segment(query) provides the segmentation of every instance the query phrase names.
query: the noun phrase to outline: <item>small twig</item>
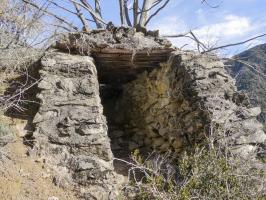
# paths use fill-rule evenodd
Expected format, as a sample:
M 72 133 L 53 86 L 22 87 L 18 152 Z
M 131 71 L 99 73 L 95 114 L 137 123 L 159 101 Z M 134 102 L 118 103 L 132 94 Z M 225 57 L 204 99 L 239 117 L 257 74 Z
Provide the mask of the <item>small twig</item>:
M 53 13 L 52 13 L 47 10 L 42 9 L 42 8 L 37 5 L 33 3 L 28 1 L 29 0 L 22 0 L 23 2 L 30 5 L 35 8 L 36 8 L 41 11 L 42 11 L 55 18 L 66 24 L 75 30 L 78 31 L 78 28 L 72 24 L 68 22 L 62 18 L 58 16 Z
M 163 35 L 160 37 L 167 38 L 171 38 L 184 37 L 188 35 L 189 33 L 190 35 L 190 31 L 184 33 L 173 35 Z
M 250 68 L 256 72 L 264 78 L 266 78 L 266 75 L 259 71 L 253 66 L 249 63 L 245 61 L 239 59 L 233 58 L 224 58 L 222 59 L 228 60 L 235 61 L 245 65 L 246 66 Z
M 244 44 L 251 41 L 259 38 L 264 37 L 266 36 L 266 33 L 259 35 L 251 38 L 244 41 L 243 41 L 236 43 L 229 44 L 216 47 L 212 48 L 202 52 L 202 53 L 206 53 L 220 49 L 228 47 L 236 46 Z
M 80 8 L 78 4 L 77 3 L 73 3 L 75 8 L 77 12 L 77 15 L 80 20 L 82 23 L 84 27 L 84 31 L 89 32 L 89 26 L 83 15 L 83 13 L 82 13 Z
M 166 2 L 152 14 L 145 23 L 145 26 L 149 23 L 151 19 L 155 16 L 164 8 L 165 8 L 165 7 L 170 1 L 171 0 L 166 0 Z
M 218 8 L 219 6 L 219 4 L 214 6 L 210 4 L 207 0 L 202 0 L 201 3 L 204 4 L 204 3 L 210 7 L 213 8 Z

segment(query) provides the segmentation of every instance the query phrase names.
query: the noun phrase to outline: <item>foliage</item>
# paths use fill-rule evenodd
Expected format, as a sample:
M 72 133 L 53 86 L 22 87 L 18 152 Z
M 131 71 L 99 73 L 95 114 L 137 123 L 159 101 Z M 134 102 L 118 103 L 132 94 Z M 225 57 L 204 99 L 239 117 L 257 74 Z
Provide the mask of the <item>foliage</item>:
M 0 123 L 0 147 L 5 145 L 13 140 L 13 133 L 10 127 L 8 127 L 10 126 L 4 123 Z
M 166 155 L 160 155 L 144 160 L 136 151 L 133 156 L 134 163 L 139 166 L 138 170 L 144 172 L 139 180 L 134 179 L 130 182 L 137 190 L 137 192 L 133 199 L 142 200 L 181 200 L 200 199 L 204 200 L 213 199 L 236 199 L 243 200 L 247 199 L 258 200 L 262 200 L 266 198 L 266 194 L 261 187 L 265 186 L 266 174 L 261 170 L 253 167 L 252 163 L 240 157 L 230 156 L 230 157 L 217 149 L 198 148 L 192 153 L 184 153 L 176 159 L 170 158 L 169 153 Z M 169 166 L 173 167 L 172 168 L 169 174 Z M 157 164 L 159 160 L 160 165 Z
M 11 131 L 8 125 L 4 124 L 0 124 L 0 137 L 6 136 L 6 135 L 10 134 L 10 130 Z

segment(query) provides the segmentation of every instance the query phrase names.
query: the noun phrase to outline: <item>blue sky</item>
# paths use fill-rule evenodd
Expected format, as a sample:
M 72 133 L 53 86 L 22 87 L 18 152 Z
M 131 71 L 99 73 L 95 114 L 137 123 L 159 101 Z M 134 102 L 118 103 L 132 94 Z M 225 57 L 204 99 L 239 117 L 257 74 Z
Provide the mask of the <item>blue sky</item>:
M 160 29 L 162 34 L 172 34 L 186 31 L 191 29 L 200 39 L 211 46 L 214 45 L 220 45 L 238 42 L 262 33 L 266 32 L 266 0 L 209 0 L 210 5 L 219 5 L 218 8 L 212 8 L 202 3 L 198 0 L 174 0 L 160 15 L 150 26 Z M 258 44 L 266 42 L 266 37 L 252 41 L 251 43 L 236 47 L 223 51 L 224 54 L 235 54 L 245 49 Z M 184 41 L 184 39 L 177 39 L 172 42 L 178 46 L 184 45 L 184 43 L 189 43 L 188 48 L 196 48 L 188 41 Z M 171 20 L 173 25 L 168 25 L 167 21 Z
M 207 44 L 211 46 L 214 45 L 221 45 L 241 41 L 261 33 L 266 33 L 266 0 L 208 0 L 209 4 L 219 6 L 216 8 L 212 8 L 205 4 L 201 4 L 201 0 L 171 0 L 168 6 L 156 17 L 151 22 L 149 26 L 150 29 L 159 29 L 161 34 L 176 34 L 185 32 L 191 30 L 193 30 L 198 37 Z M 105 12 L 104 18 L 119 24 L 119 15 L 114 11 L 118 10 L 118 0 L 103 0 L 103 9 Z M 252 46 L 266 42 L 266 37 L 264 37 L 253 41 L 244 45 L 231 48 L 223 51 L 223 54 L 229 54 L 229 55 L 238 53 Z M 192 41 L 182 38 L 180 39 L 172 39 L 172 42 L 179 47 L 188 44 L 186 48 L 194 49 L 195 47 Z
M 262 33 L 266 33 L 266 0 L 208 0 L 209 4 L 214 6 L 218 5 L 218 8 L 212 8 L 206 4 L 202 4 L 200 0 L 171 0 L 167 7 L 163 10 L 153 19 L 148 27 L 150 29 L 159 29 L 161 35 L 183 33 L 192 30 L 198 38 L 206 44 L 210 46 L 239 42 Z M 112 20 L 116 25 L 120 24 L 118 0 L 102 0 L 103 19 L 107 22 Z M 247 44 L 224 50 L 220 53 L 229 57 L 255 45 L 266 42 L 266 36 L 253 41 Z M 186 49 L 195 49 L 195 44 L 189 39 L 180 38 L 178 39 L 172 39 L 172 43 L 178 47 L 180 47 L 187 44 Z M 61 13 L 71 21 L 77 22 L 75 18 L 69 16 Z M 58 0 L 58 2 L 62 2 L 66 0 Z

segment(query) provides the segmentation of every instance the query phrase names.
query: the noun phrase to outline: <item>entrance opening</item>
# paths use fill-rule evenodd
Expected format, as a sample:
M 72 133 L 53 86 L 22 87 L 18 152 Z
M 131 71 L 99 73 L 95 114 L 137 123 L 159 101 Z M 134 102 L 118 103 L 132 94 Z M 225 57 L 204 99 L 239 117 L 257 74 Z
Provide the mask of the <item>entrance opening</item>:
M 141 113 L 141 109 L 139 105 L 135 105 L 135 103 L 139 104 L 140 101 L 134 99 L 130 100 L 131 96 L 129 93 L 134 92 L 134 95 L 146 98 L 146 94 L 140 91 L 139 93 L 135 87 L 130 85 L 132 82 L 134 86 L 135 80 L 143 79 L 142 75 L 151 73 L 156 69 L 161 68 L 161 64 L 167 62 L 170 56 L 172 49 L 162 48 L 152 49 L 134 51 L 127 49 L 104 49 L 99 52 L 92 52 L 92 57 L 94 58 L 97 70 L 99 83 L 100 83 L 100 94 L 105 116 L 107 117 L 108 133 L 111 143 L 111 147 L 114 157 L 120 159 L 127 161 L 130 161 L 131 154 L 138 150 L 143 157 L 152 151 L 152 137 L 146 137 L 146 122 L 143 121 L 145 113 Z M 114 160 L 114 166 L 116 171 L 121 174 L 128 175 L 128 170 L 125 162 Z M 157 138 L 153 137 L 153 141 L 157 141 Z M 157 133 L 152 135 L 157 137 Z M 156 132 L 158 129 L 152 129 Z M 160 142 L 163 140 L 159 138 Z
M 123 113 L 123 108 L 119 104 L 123 94 L 123 90 L 122 86 L 115 85 L 109 84 L 100 84 L 100 94 L 104 110 L 104 114 L 107 119 L 108 131 L 108 135 L 110 139 L 111 143 L 111 149 L 115 158 L 118 158 L 124 160 L 129 161 L 131 152 L 129 148 L 129 142 L 130 135 L 125 129 L 125 119 Z M 126 176 L 128 172 L 127 166 L 123 163 L 114 161 L 114 167 L 117 172 Z

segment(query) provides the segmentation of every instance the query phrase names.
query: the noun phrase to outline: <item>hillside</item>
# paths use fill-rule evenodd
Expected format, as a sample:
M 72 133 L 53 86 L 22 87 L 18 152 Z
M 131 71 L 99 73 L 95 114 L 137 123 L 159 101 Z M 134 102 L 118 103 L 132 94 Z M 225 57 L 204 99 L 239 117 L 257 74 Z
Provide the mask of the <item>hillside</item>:
M 242 63 L 236 61 L 228 63 L 232 65 L 227 68 L 229 72 L 236 80 L 236 84 L 239 90 L 243 90 L 247 92 L 253 105 L 261 105 L 262 109 L 262 112 L 259 118 L 262 122 L 266 123 L 266 82 L 265 78 L 266 70 L 266 44 L 262 44 L 252 48 L 239 54 L 233 57 L 235 59 L 239 59 L 252 65 L 254 69 Z
M 0 103 L 0 144 L 0 184 L 0 199 L 97 200 L 113 200 L 190 199 L 200 196 L 199 200 L 212 199 L 232 199 L 228 194 L 236 199 L 251 199 L 258 200 L 265 199 L 265 183 L 266 169 L 264 165 L 266 136 L 262 124 L 256 119 L 260 112 L 260 108 L 250 106 L 244 96 L 238 92 L 233 78 L 227 73 L 221 60 L 215 55 L 180 50 L 175 48 L 166 40 L 125 27 L 116 27 L 112 29 L 99 29 L 84 33 L 66 33 L 53 45 L 45 51 L 38 58 L 33 54 L 23 62 L 20 71 L 16 62 L 14 67 L 5 55 L 0 53 L 0 68 L 2 72 Z M 19 75 L 7 76 L 9 70 Z M 20 55 L 20 49 L 14 48 L 9 51 L 17 51 Z

